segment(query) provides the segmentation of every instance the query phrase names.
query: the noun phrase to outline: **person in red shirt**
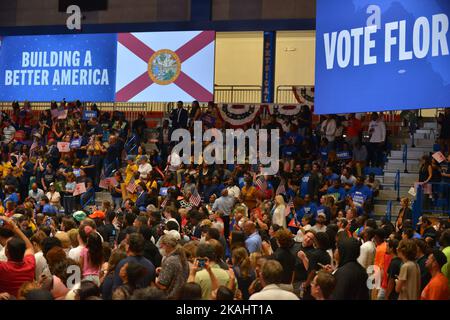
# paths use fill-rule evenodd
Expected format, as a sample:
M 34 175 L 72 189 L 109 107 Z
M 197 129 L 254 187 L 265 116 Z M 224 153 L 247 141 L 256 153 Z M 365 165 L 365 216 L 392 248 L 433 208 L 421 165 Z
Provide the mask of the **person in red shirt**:
M 7 228 L 14 232 L 15 236 L 9 239 L 6 244 L 5 254 L 8 260 L 5 262 L 0 262 L 0 293 L 7 293 L 12 296 L 17 297 L 18 291 L 22 284 L 34 280 L 35 272 L 35 261 L 33 245 L 27 237 L 23 233 L 13 220 L 3 216 L 0 219 L 2 222 L 4 228 Z
M 359 137 L 362 129 L 362 121 L 356 118 L 354 113 L 353 113 L 349 115 L 349 118 L 347 122 L 346 133 L 346 141 L 350 144 L 348 145 L 354 146 L 355 143 L 359 141 Z
M 450 295 L 447 277 L 441 272 L 442 267 L 447 263 L 447 259 L 444 253 L 438 250 L 439 249 L 434 249 L 428 258 L 425 264 L 426 267 L 429 271 L 432 276 L 431 280 L 428 284 L 423 290 L 421 296 L 421 300 L 446 300 L 450 299 Z

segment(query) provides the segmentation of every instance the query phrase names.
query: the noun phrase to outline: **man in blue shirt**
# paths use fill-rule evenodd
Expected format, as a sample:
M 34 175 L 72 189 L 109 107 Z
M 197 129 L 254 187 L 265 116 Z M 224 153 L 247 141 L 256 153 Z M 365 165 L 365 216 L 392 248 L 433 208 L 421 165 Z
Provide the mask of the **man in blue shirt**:
M 372 191 L 368 186 L 364 185 L 364 177 L 359 176 L 357 180 L 356 184 L 351 188 L 348 194 L 350 195 L 353 201 L 357 206 L 361 207 L 363 206 L 365 201 L 370 200 L 372 197 Z
M 317 205 L 313 202 L 311 202 L 311 198 L 310 195 L 306 194 L 304 198 L 304 204 L 299 211 L 297 215 L 297 220 L 300 221 L 303 217 L 303 216 L 307 214 L 312 216 L 313 222 L 315 222 L 315 218 L 317 214 Z
M 255 223 L 251 221 L 247 221 L 244 225 L 244 233 L 247 235 L 247 239 L 245 241 L 245 245 L 250 254 L 254 252 L 260 252 L 262 248 L 262 240 L 256 229 L 256 227 Z
M 328 188 L 327 193 L 327 194 L 332 196 L 334 197 L 336 202 L 342 201 L 345 200 L 346 193 L 344 188 L 341 185 L 339 179 L 338 180 L 334 180 L 332 186 Z
M 40 205 L 42 209 L 41 213 L 42 213 L 46 215 L 55 215 L 57 214 L 57 210 L 54 206 L 49 204 L 49 199 L 45 196 L 43 197 L 42 197 L 40 201 Z
M 305 164 L 304 167 L 304 173 L 301 179 L 300 184 L 300 193 L 301 197 L 305 197 L 308 192 L 308 187 L 309 179 L 311 175 L 310 170 L 310 166 L 309 164 Z
M 327 166 L 325 169 L 325 173 L 323 177 L 326 182 L 330 182 L 330 186 L 332 182 L 339 179 L 339 176 L 335 173 L 334 173 L 332 168 L 330 167 L 332 166 Z

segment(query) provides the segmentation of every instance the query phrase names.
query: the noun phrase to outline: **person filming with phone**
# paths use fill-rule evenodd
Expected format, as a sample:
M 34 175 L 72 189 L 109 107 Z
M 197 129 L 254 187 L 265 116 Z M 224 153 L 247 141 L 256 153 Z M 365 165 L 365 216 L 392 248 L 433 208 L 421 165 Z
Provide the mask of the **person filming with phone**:
M 208 243 L 201 243 L 198 247 L 196 253 L 197 257 L 193 266 L 190 271 L 188 282 L 194 282 L 200 285 L 202 292 L 202 299 L 207 300 L 211 299 L 211 292 L 219 286 L 227 286 L 231 279 L 229 272 L 221 268 L 216 262 L 216 254 L 212 245 Z

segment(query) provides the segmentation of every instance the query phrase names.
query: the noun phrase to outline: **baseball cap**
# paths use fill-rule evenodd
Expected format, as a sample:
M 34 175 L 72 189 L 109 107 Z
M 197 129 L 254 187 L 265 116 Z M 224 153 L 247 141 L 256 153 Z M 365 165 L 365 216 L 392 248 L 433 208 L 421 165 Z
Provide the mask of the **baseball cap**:
M 87 216 L 85 212 L 80 210 L 81 211 L 77 211 L 73 214 L 73 218 L 77 221 L 80 222 L 86 218 Z
M 94 211 L 90 216 L 89 214 L 89 218 L 94 219 L 98 218 L 99 219 L 103 219 L 101 220 L 105 219 L 105 212 L 104 212 L 100 210 L 98 210 Z
M 126 160 L 126 161 L 130 161 L 128 160 L 134 161 L 135 159 L 136 158 L 132 155 L 127 155 Z

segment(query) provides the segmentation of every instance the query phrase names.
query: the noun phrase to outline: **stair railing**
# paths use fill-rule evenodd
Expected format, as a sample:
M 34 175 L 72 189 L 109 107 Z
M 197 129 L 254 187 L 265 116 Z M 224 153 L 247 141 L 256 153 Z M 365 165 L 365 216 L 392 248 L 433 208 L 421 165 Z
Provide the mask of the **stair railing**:
M 404 173 L 408 173 L 408 167 L 407 169 L 408 159 L 408 146 L 409 145 L 405 144 L 404 143 L 403 150 L 402 160 L 404 164 Z
M 400 170 L 397 170 L 394 183 L 394 189 L 397 193 L 397 201 L 400 201 Z
M 386 218 L 389 222 L 391 222 L 392 212 L 392 202 L 390 199 L 387 203 Z

